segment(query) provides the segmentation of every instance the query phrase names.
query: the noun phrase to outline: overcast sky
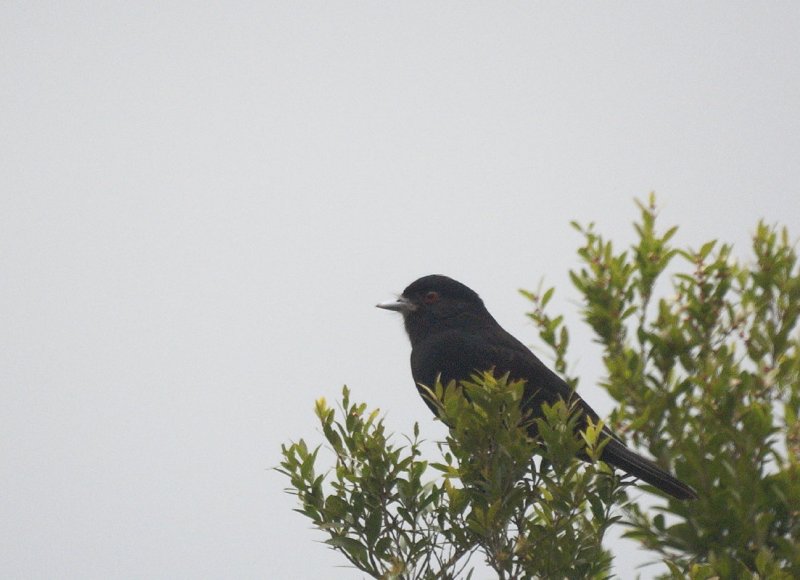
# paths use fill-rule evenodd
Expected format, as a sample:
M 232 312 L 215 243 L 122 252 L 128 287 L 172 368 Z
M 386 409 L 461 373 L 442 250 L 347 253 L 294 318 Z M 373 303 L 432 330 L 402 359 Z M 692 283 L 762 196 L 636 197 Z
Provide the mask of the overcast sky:
M 552 306 L 577 321 L 579 305 L 566 277 L 580 240 L 568 221 L 592 222 L 622 244 L 632 241 L 633 199 L 657 191 L 663 225 L 680 224 L 677 243 L 698 245 L 711 237 L 736 243 L 736 255 L 748 258 L 747 240 L 759 217 L 800 231 L 800 2 L 357 2 L 328 0 L 315 2 L 2 2 L 0 11 L 0 574 L 5 578 L 358 578 L 298 513 L 275 467 L 281 443 L 300 437 L 320 441 L 312 410 L 316 397 L 336 398 L 345 382 L 357 398 L 385 411 L 390 429 L 407 432 L 416 419 L 429 439 L 444 435 L 413 388 L 408 365 L 409 347 L 398 316 L 373 308 L 422 274 L 446 273 L 477 289 L 500 322 L 524 342 L 539 347 L 517 288 L 535 288 L 541 279 L 560 288 Z M 573 332 L 573 371 L 591 377 L 600 371 L 589 333 Z M 626 577 L 645 557 L 619 546 L 618 570 Z M 609 408 L 592 380 L 584 380 L 580 392 L 603 412 Z

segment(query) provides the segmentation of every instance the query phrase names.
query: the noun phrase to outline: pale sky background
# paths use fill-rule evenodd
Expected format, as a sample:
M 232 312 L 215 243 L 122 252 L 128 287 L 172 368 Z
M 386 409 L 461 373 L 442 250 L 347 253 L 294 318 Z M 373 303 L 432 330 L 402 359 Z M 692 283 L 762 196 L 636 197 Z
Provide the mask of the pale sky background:
M 373 308 L 420 275 L 449 274 L 477 289 L 500 322 L 524 342 L 540 347 L 517 287 L 535 288 L 542 278 L 560 288 L 552 306 L 577 321 L 578 299 L 566 280 L 580 240 L 568 221 L 593 222 L 623 244 L 632 240 L 633 198 L 658 193 L 663 226 L 680 224 L 679 243 L 697 244 L 713 237 L 733 242 L 744 259 L 749 235 L 760 216 L 800 232 L 800 2 L 357 2 L 328 0 L 316 2 L 3 2 L 0 6 L 0 544 L 0 577 L 26 579 L 358 578 L 298 513 L 277 472 L 280 443 L 299 437 L 320 441 L 312 410 L 316 397 L 336 398 L 345 382 L 359 399 L 385 410 L 390 429 L 407 432 L 416 419 L 429 439 L 444 435 L 414 391 L 408 367 L 409 347 L 398 317 Z M 573 371 L 592 378 L 600 369 L 589 333 L 573 335 Z M 620 575 L 648 558 L 623 544 L 617 548 Z M 604 413 L 609 407 L 593 380 L 584 380 L 580 392 Z

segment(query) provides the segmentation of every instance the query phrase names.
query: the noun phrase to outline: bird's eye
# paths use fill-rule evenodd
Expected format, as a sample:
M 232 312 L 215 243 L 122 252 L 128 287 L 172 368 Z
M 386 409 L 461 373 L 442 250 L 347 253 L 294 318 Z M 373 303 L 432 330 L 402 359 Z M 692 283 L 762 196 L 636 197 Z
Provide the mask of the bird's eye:
M 426 293 L 423 299 L 426 304 L 432 304 L 438 301 L 439 299 L 439 293 L 434 291 L 428 291 L 430 292 Z

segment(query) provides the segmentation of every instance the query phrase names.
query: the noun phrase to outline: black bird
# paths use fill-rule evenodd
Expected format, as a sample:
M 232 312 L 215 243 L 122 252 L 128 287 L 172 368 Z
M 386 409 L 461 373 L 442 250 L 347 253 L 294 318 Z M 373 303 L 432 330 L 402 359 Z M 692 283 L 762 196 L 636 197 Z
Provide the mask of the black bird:
M 436 407 L 428 401 L 419 385 L 433 386 L 438 376 L 444 386 L 451 380 L 459 381 L 469 379 L 472 373 L 493 370 L 499 375 L 509 373 L 511 379 L 525 380 L 525 405 L 536 416 L 543 403 L 553 404 L 560 399 L 575 404 L 580 411 L 596 423 L 600 417 L 560 377 L 549 369 L 524 345 L 501 327 L 488 311 L 478 294 L 463 284 L 443 275 L 430 275 L 418 279 L 407 287 L 397 301 L 378 304 L 379 308 L 401 312 L 412 347 L 411 358 L 412 376 L 428 406 L 436 413 Z M 604 461 L 646 482 L 678 499 L 697 499 L 696 491 L 652 462 L 629 449 L 607 429 L 610 438 L 601 455 Z

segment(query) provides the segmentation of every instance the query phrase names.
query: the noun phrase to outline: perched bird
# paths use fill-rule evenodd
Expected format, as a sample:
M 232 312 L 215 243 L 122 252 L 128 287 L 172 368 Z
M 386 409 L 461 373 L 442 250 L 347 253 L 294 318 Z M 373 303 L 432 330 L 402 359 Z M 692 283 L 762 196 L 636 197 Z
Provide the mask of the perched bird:
M 541 404 L 563 400 L 575 404 L 577 409 L 596 423 L 600 419 L 593 409 L 524 345 L 501 327 L 488 311 L 478 294 L 462 283 L 441 275 L 430 275 L 418 279 L 407 287 L 396 301 L 377 304 L 379 308 L 400 312 L 412 346 L 411 359 L 412 376 L 417 385 L 433 386 L 438 377 L 445 386 L 451 380 L 459 381 L 469 379 L 473 373 L 493 370 L 498 375 L 508 373 L 511 379 L 526 380 L 523 405 L 535 416 L 540 416 Z M 602 453 L 604 461 L 646 482 L 678 499 L 697 499 L 696 491 L 654 463 L 631 450 L 606 429 L 610 438 Z M 436 413 L 436 407 L 423 396 L 431 409 Z

